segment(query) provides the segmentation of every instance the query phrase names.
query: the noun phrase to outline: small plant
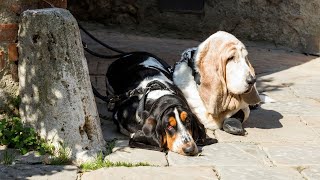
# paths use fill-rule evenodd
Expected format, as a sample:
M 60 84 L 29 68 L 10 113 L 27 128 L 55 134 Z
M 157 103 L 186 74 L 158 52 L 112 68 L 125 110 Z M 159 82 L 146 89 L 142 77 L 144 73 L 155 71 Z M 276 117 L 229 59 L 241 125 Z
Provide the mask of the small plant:
M 7 150 L 6 150 L 3 155 L 2 160 L 1 160 L 3 164 L 7 165 L 11 165 L 13 162 L 15 158 L 13 154 L 8 152 Z
M 51 160 L 49 163 L 49 164 L 54 165 L 62 165 L 71 164 L 71 162 L 72 162 L 70 158 L 71 152 L 69 148 L 64 144 L 60 142 L 60 145 L 57 151 L 54 153 L 55 155 Z
M 47 153 L 52 154 L 53 148 L 53 147 L 47 144 L 44 140 L 40 138 L 33 128 L 28 127 L 24 127 L 19 117 L 11 117 L 9 118 L 1 119 L 0 122 L 0 145 L 7 145 L 9 149 L 10 148 L 14 148 L 19 150 L 21 154 L 24 154 L 31 150 L 39 151 L 41 155 Z
M 105 161 L 104 158 L 103 153 L 99 153 L 95 161 L 81 164 L 80 167 L 82 171 L 87 171 L 94 170 L 106 167 L 116 167 L 120 166 L 129 167 L 146 166 L 150 166 L 150 164 L 142 162 L 136 163 L 118 162 Z

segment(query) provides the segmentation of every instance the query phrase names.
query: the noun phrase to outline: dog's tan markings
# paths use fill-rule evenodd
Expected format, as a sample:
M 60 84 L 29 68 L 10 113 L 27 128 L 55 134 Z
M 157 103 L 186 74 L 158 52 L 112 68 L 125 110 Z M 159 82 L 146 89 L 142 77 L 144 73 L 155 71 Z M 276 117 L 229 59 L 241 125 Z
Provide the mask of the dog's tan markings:
M 173 127 L 175 127 L 177 124 L 176 119 L 174 117 L 170 117 L 169 120 L 169 125 Z
M 183 111 L 180 113 L 180 118 L 182 122 L 183 120 L 183 123 L 186 119 L 188 115 L 187 112 Z
M 161 147 L 167 147 L 167 137 L 166 136 L 168 135 L 164 134 L 162 137 L 161 141 L 162 145 Z
M 168 149 L 172 150 L 173 149 L 173 145 L 177 137 L 177 135 L 175 134 L 172 136 L 171 136 L 167 133 L 166 132 L 167 141 L 166 139 L 167 143 Z

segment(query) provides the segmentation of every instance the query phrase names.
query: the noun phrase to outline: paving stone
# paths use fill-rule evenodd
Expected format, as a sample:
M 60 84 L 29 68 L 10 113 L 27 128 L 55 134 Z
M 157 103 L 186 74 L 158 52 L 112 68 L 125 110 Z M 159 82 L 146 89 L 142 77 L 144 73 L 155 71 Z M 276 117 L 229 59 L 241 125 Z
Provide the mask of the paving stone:
M 236 166 L 232 167 L 226 166 L 219 167 L 219 166 L 215 168 L 220 178 L 220 180 L 269 180 L 277 179 L 275 180 L 302 180 L 304 179 L 299 172 L 293 169 L 286 168 L 270 167 L 266 167 L 250 166 L 244 167 Z
M 83 174 L 81 178 L 83 180 L 94 180 L 98 179 L 123 180 L 133 179 L 146 180 L 163 180 L 173 179 L 196 180 L 203 180 L 207 179 L 214 180 L 218 179 L 212 168 L 208 167 L 133 167 L 129 168 L 125 167 L 114 167 L 112 168 L 107 168 L 101 169 Z
M 302 116 L 300 117 L 302 122 L 306 124 L 306 125 L 314 130 L 318 135 L 317 141 L 320 142 L 320 116 Z
M 319 180 L 320 178 L 320 166 L 310 166 L 312 167 L 308 167 L 302 170 L 301 174 L 307 179 L 310 180 Z
M 294 99 L 290 98 L 292 99 L 288 99 L 285 101 L 279 101 L 272 103 L 262 104 L 261 107 L 268 110 L 273 110 L 278 112 L 282 114 L 283 115 L 301 115 L 301 116 L 305 115 L 309 115 L 319 116 L 320 114 L 320 110 L 319 112 L 320 107 L 320 103 L 317 103 L 316 101 L 308 99 L 300 99 L 296 98 Z
M 32 151 L 30 152 L 29 152 L 23 155 L 18 156 L 15 161 L 17 162 L 15 163 L 28 164 L 39 164 L 43 163 L 44 160 L 50 156 L 40 155 L 38 152 Z
M 267 110 L 260 108 L 260 109 L 252 111 L 250 116 L 248 120 L 244 123 L 244 127 L 247 132 L 247 136 L 237 136 L 229 134 L 221 130 L 216 130 L 215 132 L 216 136 L 220 142 L 252 142 L 256 143 L 279 142 L 292 142 L 296 143 L 298 142 L 302 143 L 315 141 L 319 136 L 312 128 L 304 124 L 298 116 L 284 116 L 277 112 L 273 110 Z
M 303 166 L 320 165 L 320 145 L 316 145 L 302 144 L 301 145 L 295 144 L 263 144 L 260 146 L 262 146 L 264 150 L 268 155 L 269 159 L 277 166 Z
M 115 144 L 112 150 L 112 152 L 116 152 L 117 150 L 121 150 L 126 147 L 129 147 L 129 140 L 118 140 L 114 142 L 116 143 Z
M 130 138 L 124 135 L 119 132 L 118 131 L 116 125 L 112 122 L 114 121 L 109 120 L 105 120 L 101 119 L 101 127 L 104 139 L 107 141 L 110 141 L 116 139 L 121 140 L 125 140 Z
M 105 161 L 106 160 L 113 162 L 123 162 L 134 163 L 132 164 L 143 162 L 143 163 L 147 163 L 151 165 L 160 166 L 167 166 L 168 164 L 165 153 L 156 151 L 142 149 L 136 148 L 132 148 L 128 147 L 128 141 L 122 140 L 119 141 L 116 141 L 115 146 L 112 151 L 113 151 L 113 153 L 105 157 Z
M 69 180 L 73 180 L 77 179 L 77 167 L 75 166 L 60 166 L 38 165 L 28 165 L 22 164 L 24 165 L 16 165 L 8 166 L 0 165 L 0 175 L 1 179 L 21 179 L 42 180 L 58 180 L 62 179 Z
M 302 122 L 304 123 L 308 126 L 313 127 L 320 127 L 320 116 L 302 116 L 300 117 Z
M 313 81 L 315 82 L 306 82 L 293 84 L 291 87 L 295 94 L 300 98 L 305 98 L 309 99 L 314 100 L 320 104 L 320 86 L 319 81 L 320 83 L 320 78 L 315 80 Z
M 170 166 L 255 166 L 268 165 L 269 163 L 265 154 L 262 150 L 260 150 L 258 146 L 253 144 L 239 143 L 219 143 L 211 145 L 202 147 L 202 152 L 197 156 L 190 157 L 171 152 L 168 153 L 168 161 Z

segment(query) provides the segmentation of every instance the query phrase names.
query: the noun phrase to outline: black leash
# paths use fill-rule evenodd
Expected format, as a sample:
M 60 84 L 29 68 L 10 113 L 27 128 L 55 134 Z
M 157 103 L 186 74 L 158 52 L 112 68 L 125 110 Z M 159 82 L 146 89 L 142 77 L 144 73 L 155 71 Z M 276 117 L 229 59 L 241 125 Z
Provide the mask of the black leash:
M 106 48 L 115 52 L 119 53 L 121 54 L 113 55 L 106 55 L 95 52 L 89 49 L 86 43 L 82 41 L 83 47 L 85 51 L 94 56 L 105 59 L 111 59 L 120 58 L 130 54 L 143 53 L 156 59 L 164 65 L 166 65 L 166 69 L 171 73 L 172 73 L 172 68 L 164 61 L 155 55 L 148 52 L 139 51 L 133 52 L 125 52 L 116 48 L 112 47 L 101 41 L 89 32 L 78 22 L 78 27 L 86 34 L 92 39 L 98 43 Z M 93 93 L 94 95 L 108 104 L 108 109 L 114 109 L 114 108 L 118 103 L 119 105 L 119 101 L 123 102 L 124 99 L 128 99 L 128 98 L 142 93 L 140 89 L 134 89 L 127 92 L 123 94 L 114 96 L 104 96 L 98 92 L 96 88 L 92 85 Z M 41 0 L 51 6 L 52 8 L 56 7 L 51 3 L 46 0 Z
M 80 29 L 84 31 L 87 35 L 98 43 L 110 50 L 120 53 L 121 54 L 113 55 L 107 55 L 98 53 L 88 48 L 88 45 L 84 42 L 82 40 L 84 50 L 90 54 L 99 58 L 107 59 L 111 59 L 120 58 L 128 55 L 135 54 L 139 54 L 139 53 L 147 55 L 156 59 L 162 64 L 163 64 L 170 74 L 172 73 L 172 68 L 165 61 L 153 54 L 148 52 L 143 51 L 125 52 L 112 47 L 106 44 L 99 40 L 86 30 L 78 23 Z M 123 102 L 125 98 L 126 99 L 132 96 L 132 94 L 136 93 L 137 89 L 134 89 L 125 93 L 121 95 L 111 96 L 104 96 L 98 92 L 96 88 L 92 85 L 93 93 L 94 95 L 105 102 L 108 103 L 108 109 L 111 111 L 117 106 L 118 102 Z M 164 72 L 163 72 L 163 73 L 167 74 Z
M 79 28 L 84 32 L 91 38 L 97 42 L 101 45 L 107 48 L 108 49 L 109 49 L 115 52 L 121 53 L 125 53 L 124 51 L 117 49 L 106 44 L 98 39 L 90 33 L 84 28 L 83 27 L 82 25 L 78 23 Z

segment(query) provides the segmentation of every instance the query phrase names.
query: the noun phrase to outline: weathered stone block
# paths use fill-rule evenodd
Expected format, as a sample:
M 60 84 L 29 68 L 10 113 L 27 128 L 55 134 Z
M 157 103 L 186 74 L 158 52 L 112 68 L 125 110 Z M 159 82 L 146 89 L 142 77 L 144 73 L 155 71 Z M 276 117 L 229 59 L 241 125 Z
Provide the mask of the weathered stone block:
M 103 138 L 98 114 L 96 105 L 92 91 L 87 64 L 84 54 L 77 22 L 70 12 L 64 9 L 54 8 L 49 9 L 27 10 L 22 15 L 21 23 L 19 33 L 19 74 L 21 102 L 20 111 L 21 117 L 24 122 L 34 127 L 40 134 L 44 138 L 51 142 L 56 146 L 62 143 L 70 148 L 72 157 L 76 162 L 81 162 L 95 157 L 97 153 L 105 149 L 105 142 Z

